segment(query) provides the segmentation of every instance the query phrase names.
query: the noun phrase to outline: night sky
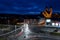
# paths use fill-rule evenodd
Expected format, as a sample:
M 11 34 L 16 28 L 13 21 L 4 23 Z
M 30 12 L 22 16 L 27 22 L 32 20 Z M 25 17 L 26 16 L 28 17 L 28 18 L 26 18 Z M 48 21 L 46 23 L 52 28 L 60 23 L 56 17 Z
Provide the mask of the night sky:
M 0 0 L 0 13 L 15 14 L 38 14 L 44 10 L 47 5 L 48 9 L 51 5 L 53 9 L 53 12 L 59 12 L 60 14 L 60 0 Z

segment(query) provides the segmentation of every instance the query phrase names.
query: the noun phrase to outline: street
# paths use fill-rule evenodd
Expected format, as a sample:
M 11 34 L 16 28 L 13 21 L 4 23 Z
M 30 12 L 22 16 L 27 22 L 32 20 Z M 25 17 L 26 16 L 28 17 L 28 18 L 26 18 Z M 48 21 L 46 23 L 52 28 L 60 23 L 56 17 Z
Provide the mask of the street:
M 22 27 L 21 30 L 18 30 L 18 32 L 16 32 L 16 35 L 15 32 L 12 35 L 10 35 L 7 37 L 7 40 L 60 40 L 60 36 L 55 36 L 55 35 L 52 35 L 46 32 L 46 33 L 41 33 L 40 30 L 42 28 L 38 27 L 36 25 L 33 26 L 33 25 L 23 24 L 21 27 Z M 55 28 L 52 28 L 51 30 Z M 44 29 L 45 30 L 48 28 Z M 42 29 L 43 30 L 43 29 Z M 20 32 L 19 32 L 20 31 Z
M 50 35 L 49 33 L 41 33 L 38 31 L 39 29 L 38 27 L 35 27 L 35 26 L 32 27 L 32 26 L 29 25 L 29 30 L 30 30 L 30 32 L 27 31 L 27 32 L 24 32 L 20 37 L 18 37 L 18 40 L 33 40 L 33 39 L 35 40 L 36 39 L 36 40 L 60 40 L 60 36 L 54 36 L 54 35 Z M 36 31 L 40 33 L 36 33 Z M 33 30 L 35 31 L 33 32 Z M 26 30 L 23 30 L 26 31 Z M 38 29 L 36 30 L 36 29 Z M 26 29 L 26 28 L 25 28 Z M 35 28 L 35 29 L 34 29 Z

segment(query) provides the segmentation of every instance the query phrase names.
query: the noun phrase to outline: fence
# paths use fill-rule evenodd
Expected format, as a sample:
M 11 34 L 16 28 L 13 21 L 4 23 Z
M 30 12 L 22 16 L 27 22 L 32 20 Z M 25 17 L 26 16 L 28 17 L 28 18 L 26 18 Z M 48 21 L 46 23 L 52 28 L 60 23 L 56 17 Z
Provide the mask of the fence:
M 9 26 L 7 27 L 11 29 L 6 30 L 8 29 L 4 30 L 6 29 L 2 28 L 4 29 L 0 29 L 1 31 L 2 32 L 10 30 L 8 31 L 10 32 L 0 34 L 0 36 L 5 36 L 14 35 L 21 31 L 21 27 L 22 29 L 21 25 L 3 25 L 5 26 Z M 0 25 L 1 25 L 1 24 L 0 23 Z

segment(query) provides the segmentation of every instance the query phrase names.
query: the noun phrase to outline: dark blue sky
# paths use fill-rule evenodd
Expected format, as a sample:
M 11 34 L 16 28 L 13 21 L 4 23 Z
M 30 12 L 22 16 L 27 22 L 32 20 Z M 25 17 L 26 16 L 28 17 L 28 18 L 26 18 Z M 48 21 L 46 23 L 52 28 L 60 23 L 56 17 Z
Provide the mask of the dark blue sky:
M 0 13 L 4 13 L 13 14 L 38 14 L 45 9 L 46 6 L 50 7 L 51 5 L 53 7 L 53 11 L 56 12 L 60 12 L 60 0 L 0 0 Z

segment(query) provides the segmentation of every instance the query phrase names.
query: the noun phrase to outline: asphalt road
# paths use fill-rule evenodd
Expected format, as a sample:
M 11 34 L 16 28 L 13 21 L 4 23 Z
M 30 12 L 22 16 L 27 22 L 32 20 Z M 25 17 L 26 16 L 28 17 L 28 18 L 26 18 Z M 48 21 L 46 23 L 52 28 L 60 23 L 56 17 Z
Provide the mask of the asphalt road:
M 57 36 L 51 35 L 48 33 L 42 33 L 38 32 L 40 31 L 40 28 L 36 26 L 32 26 L 27 24 L 26 25 L 22 25 L 22 30 L 23 30 L 21 34 L 21 32 L 17 33 L 20 34 L 18 36 L 13 38 L 12 36 L 10 39 L 11 40 L 60 40 L 60 36 Z
M 23 34 L 17 38 L 17 40 L 60 40 L 60 36 L 54 36 L 54 35 L 51 35 L 49 33 L 40 33 L 39 31 L 41 30 L 37 26 L 28 26 L 30 31 L 25 32 L 26 30 L 25 30 L 26 28 L 23 28 L 24 30 Z M 39 33 L 38 32 L 39 32 Z

